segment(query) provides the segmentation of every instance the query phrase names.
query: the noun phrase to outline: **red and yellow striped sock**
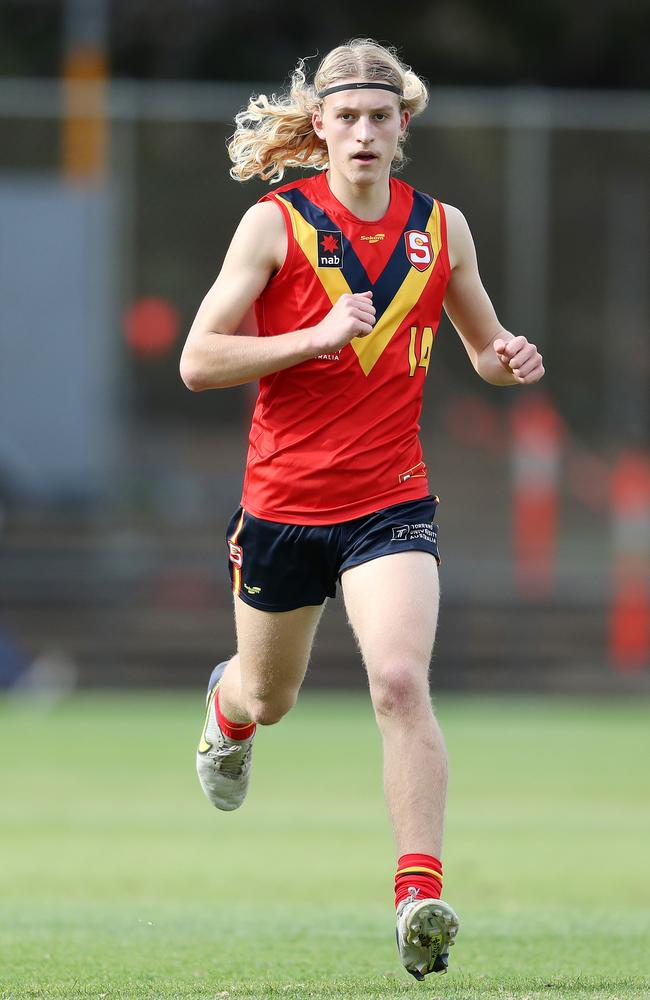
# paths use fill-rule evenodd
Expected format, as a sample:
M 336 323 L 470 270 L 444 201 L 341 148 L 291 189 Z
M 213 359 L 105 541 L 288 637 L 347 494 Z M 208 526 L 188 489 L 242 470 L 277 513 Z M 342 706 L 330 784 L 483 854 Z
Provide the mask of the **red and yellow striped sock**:
M 403 900 L 409 896 L 409 890 L 412 886 L 416 891 L 416 897 L 420 899 L 441 898 L 443 878 L 442 873 L 442 864 L 439 859 L 427 854 L 413 853 L 401 856 L 398 861 L 395 879 L 395 901 L 396 909 Z
M 256 729 L 256 724 L 252 722 L 247 722 L 243 723 L 230 721 L 221 711 L 219 701 L 219 687 L 217 689 L 214 700 L 215 712 L 218 725 L 224 735 L 233 740 L 240 741 L 246 740 L 252 736 Z

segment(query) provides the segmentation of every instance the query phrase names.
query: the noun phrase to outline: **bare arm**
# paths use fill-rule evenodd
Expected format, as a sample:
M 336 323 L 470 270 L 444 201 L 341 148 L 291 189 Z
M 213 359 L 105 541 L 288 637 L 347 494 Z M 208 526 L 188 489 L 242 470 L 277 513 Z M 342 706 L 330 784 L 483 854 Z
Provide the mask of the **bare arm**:
M 180 374 L 186 386 L 194 391 L 235 386 L 284 369 L 342 346 L 356 335 L 368 335 L 374 324 L 374 308 L 369 294 L 342 296 L 322 322 L 313 327 L 260 338 L 250 335 L 253 304 L 284 260 L 287 238 L 280 210 L 272 203 L 262 203 L 254 206 L 245 214 L 234 236 L 217 279 L 203 300 L 188 335 L 180 361 Z
M 481 282 L 474 243 L 466 220 L 458 209 L 445 205 L 450 261 L 452 271 L 444 301 L 445 310 L 458 333 L 476 371 L 484 380 L 496 385 L 531 384 L 540 380 L 544 373 L 542 358 L 535 346 L 521 336 L 514 336 L 500 324 L 490 299 Z

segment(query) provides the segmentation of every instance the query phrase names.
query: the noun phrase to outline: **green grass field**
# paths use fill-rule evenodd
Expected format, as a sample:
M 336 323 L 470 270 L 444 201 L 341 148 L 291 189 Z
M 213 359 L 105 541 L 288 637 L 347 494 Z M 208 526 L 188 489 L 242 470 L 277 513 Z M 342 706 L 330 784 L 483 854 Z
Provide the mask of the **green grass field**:
M 201 694 L 79 695 L 48 710 L 16 699 L 0 701 L 1 804 L 0 845 L 0 998 L 13 998 L 285 998 L 501 998 L 609 998 L 650 997 L 650 703 L 480 697 L 439 699 L 438 712 L 447 736 L 452 766 L 445 858 L 445 896 L 460 913 L 461 929 L 447 976 L 430 976 L 419 985 L 402 970 L 395 947 L 391 892 L 395 858 L 381 793 L 380 746 L 367 700 L 362 695 L 306 695 L 282 725 L 259 732 L 251 795 L 239 813 L 219 814 L 204 801 L 194 774 L 194 747 L 202 723 Z

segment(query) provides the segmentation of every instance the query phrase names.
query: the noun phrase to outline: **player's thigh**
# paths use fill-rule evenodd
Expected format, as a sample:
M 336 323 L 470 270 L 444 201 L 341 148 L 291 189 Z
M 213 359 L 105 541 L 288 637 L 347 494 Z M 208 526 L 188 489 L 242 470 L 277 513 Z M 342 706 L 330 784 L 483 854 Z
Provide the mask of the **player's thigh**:
M 297 691 L 305 675 L 317 627 L 325 605 L 308 606 L 285 612 L 268 612 L 252 607 L 237 597 L 234 601 L 238 651 L 242 684 L 257 697 L 264 697 L 271 691 Z
M 439 584 L 437 563 L 433 555 L 422 551 L 408 551 L 379 557 L 348 569 L 340 576 L 347 614 L 359 644 L 371 683 L 389 673 L 393 675 L 417 673 L 426 678 L 433 648 L 438 617 L 439 597 Z

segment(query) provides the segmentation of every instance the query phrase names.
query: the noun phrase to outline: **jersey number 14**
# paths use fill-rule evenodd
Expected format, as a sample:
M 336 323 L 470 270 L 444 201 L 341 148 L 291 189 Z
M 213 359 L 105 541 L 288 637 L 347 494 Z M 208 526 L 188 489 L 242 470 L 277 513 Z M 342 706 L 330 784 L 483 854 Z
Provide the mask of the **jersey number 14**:
M 427 326 L 422 329 L 419 341 L 419 359 L 418 356 L 418 328 L 413 325 L 410 329 L 410 337 L 408 353 L 409 367 L 409 371 L 410 377 L 413 377 L 418 367 L 424 368 L 426 374 L 428 370 L 434 337 L 432 328 Z

